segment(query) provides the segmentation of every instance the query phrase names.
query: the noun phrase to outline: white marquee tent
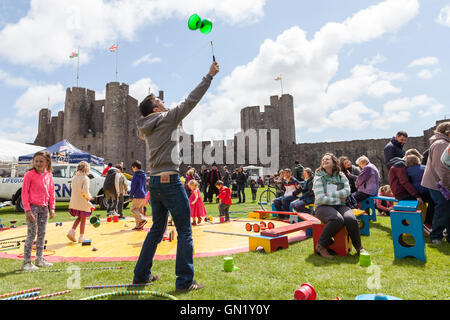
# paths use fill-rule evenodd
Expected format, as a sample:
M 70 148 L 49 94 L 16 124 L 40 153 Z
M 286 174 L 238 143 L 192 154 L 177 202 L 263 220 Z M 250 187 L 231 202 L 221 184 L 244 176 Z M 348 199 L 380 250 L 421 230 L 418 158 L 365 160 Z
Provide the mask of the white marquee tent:
M 6 163 L 17 162 L 19 157 L 25 154 L 33 153 L 42 150 L 46 148 L 44 147 L 29 145 L 25 143 L 17 142 L 13 141 L 0 137 L 0 162 Z

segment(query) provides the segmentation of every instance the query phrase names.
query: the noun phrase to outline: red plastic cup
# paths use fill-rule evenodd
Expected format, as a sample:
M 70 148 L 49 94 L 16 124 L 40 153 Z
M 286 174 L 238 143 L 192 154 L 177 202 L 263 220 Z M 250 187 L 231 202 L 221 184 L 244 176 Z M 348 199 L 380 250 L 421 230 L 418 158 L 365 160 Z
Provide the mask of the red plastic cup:
M 107 217 L 107 222 L 111 222 L 112 221 L 112 217 L 110 216 Z
M 296 290 L 294 294 L 294 298 L 297 300 L 316 300 L 316 292 L 313 286 L 307 283 L 303 284 Z
M 91 213 L 95 210 L 95 207 L 93 205 L 90 209 Z
M 225 221 L 225 217 L 223 216 L 218 217 L 220 218 L 220 223 L 226 222 Z
M 113 216 L 113 220 L 114 222 L 118 222 L 119 221 L 119 217 L 120 216 L 117 215 Z

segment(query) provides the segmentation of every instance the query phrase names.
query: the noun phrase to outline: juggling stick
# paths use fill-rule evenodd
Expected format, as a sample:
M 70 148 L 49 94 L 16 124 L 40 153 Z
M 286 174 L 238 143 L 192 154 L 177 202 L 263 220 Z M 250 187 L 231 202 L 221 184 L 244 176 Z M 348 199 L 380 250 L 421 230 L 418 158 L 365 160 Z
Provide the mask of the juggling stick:
M 8 293 L 0 295 L 0 298 L 4 298 L 6 297 L 20 295 L 32 292 L 39 291 L 40 291 L 40 288 L 33 288 L 31 289 L 23 290 L 11 293 Z
M 215 62 L 216 61 L 215 57 L 214 52 L 213 42 L 211 40 L 210 44 L 211 44 L 212 53 L 213 61 Z
M 50 297 L 57 296 L 69 293 L 72 291 L 70 290 L 65 290 L 67 291 L 57 292 L 40 296 L 29 298 L 24 300 L 37 300 Z
M 16 247 L 12 247 L 0 249 L 0 252 L 12 250 L 21 248 L 19 247 L 21 246 L 14 246 Z
M 37 296 L 39 293 L 39 291 L 35 291 L 37 292 L 33 292 L 20 295 L 14 296 L 4 299 L 1 300 L 19 300 L 25 298 L 34 297 L 32 296 Z
M 106 293 L 93 296 L 81 299 L 82 300 L 97 300 L 108 297 L 115 296 L 138 295 L 150 295 L 159 297 L 163 297 L 167 298 L 171 300 L 178 300 L 178 298 L 166 293 L 150 291 L 130 291 L 126 290 L 128 291 L 119 291 Z
M 89 286 L 85 286 L 84 289 L 97 289 L 110 288 L 129 287 L 141 287 L 151 285 L 151 283 L 147 283 L 145 284 L 124 284 L 106 285 L 101 285 Z
M 8 240 L 12 240 L 21 238 L 25 238 L 28 236 L 26 235 L 22 235 L 24 236 L 11 237 L 13 238 L 0 239 L 0 243 L 1 242 Z

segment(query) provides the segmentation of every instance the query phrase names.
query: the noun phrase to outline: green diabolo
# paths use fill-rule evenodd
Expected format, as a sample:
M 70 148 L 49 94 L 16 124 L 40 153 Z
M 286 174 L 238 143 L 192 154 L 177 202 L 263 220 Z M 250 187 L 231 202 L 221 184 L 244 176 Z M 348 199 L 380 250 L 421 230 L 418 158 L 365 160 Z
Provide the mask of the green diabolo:
M 189 29 L 194 31 L 195 30 L 199 29 L 203 34 L 209 34 L 211 31 L 213 26 L 212 22 L 208 19 L 201 19 L 199 15 L 197 14 L 192 14 L 188 21 L 188 25 Z

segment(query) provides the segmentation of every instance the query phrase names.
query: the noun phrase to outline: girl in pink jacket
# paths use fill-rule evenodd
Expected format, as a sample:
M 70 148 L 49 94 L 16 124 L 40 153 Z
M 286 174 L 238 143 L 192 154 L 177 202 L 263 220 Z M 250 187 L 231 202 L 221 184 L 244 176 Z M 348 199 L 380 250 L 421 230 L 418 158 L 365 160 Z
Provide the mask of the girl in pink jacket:
M 32 160 L 33 168 L 28 171 L 24 177 L 21 196 L 23 205 L 25 211 L 27 224 L 27 236 L 24 247 L 24 254 L 22 270 L 34 270 L 40 267 L 49 267 L 53 264 L 45 260 L 43 255 L 46 229 L 48 218 L 53 219 L 55 212 L 55 195 L 50 152 L 44 151 L 40 151 L 35 153 Z M 31 252 L 37 233 L 36 246 L 36 253 L 35 266 L 31 261 Z

